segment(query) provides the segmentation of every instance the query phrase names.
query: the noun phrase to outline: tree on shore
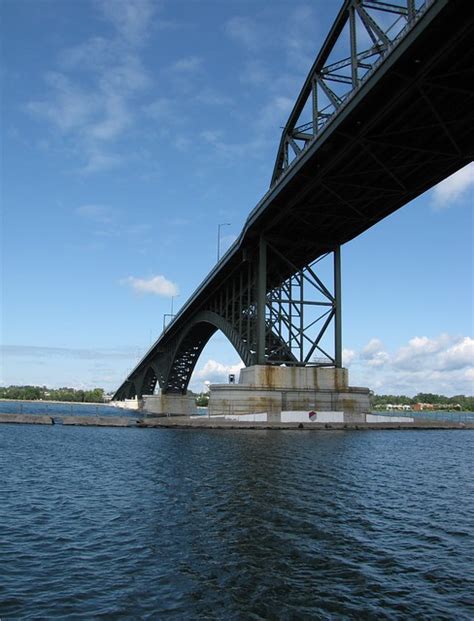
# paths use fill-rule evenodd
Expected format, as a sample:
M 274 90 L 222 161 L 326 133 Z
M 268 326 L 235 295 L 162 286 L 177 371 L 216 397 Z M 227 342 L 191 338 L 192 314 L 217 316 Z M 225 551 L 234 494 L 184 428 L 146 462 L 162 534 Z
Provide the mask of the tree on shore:
M 413 397 L 409 397 L 402 395 L 378 395 L 374 394 L 371 398 L 373 407 L 384 408 L 387 404 L 398 405 L 404 405 L 413 406 L 418 403 L 431 404 L 442 409 L 458 409 L 459 405 L 463 411 L 474 411 L 474 396 L 457 395 L 450 397 L 432 393 L 418 393 Z
M 72 402 L 99 403 L 104 403 L 104 390 L 101 388 L 96 388 L 89 390 L 76 389 L 68 387 L 63 387 L 56 389 L 51 388 L 26 385 L 28 386 L 16 386 L 0 387 L 0 398 L 4 399 L 19 400 L 67 401 Z

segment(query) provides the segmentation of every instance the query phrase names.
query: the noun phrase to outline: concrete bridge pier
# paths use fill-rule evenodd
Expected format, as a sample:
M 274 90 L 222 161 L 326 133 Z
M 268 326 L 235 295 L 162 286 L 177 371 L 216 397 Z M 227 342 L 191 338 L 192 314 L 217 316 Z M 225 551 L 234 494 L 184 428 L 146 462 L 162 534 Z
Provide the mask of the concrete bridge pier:
M 342 422 L 365 422 L 367 413 L 370 412 L 369 388 L 349 387 L 348 369 L 344 368 L 316 367 L 290 367 L 263 365 L 255 365 L 241 370 L 239 383 L 235 385 L 230 384 L 210 385 L 209 416 L 229 415 L 234 416 L 267 413 L 267 421 L 280 422 L 282 418 L 282 412 L 328 412 L 337 413 L 336 418 L 342 418 Z
M 182 415 L 186 416 L 197 415 L 197 409 L 194 397 L 190 395 L 182 394 L 168 393 L 164 394 L 160 391 L 158 394 L 148 395 L 143 395 L 143 410 L 146 415 Z

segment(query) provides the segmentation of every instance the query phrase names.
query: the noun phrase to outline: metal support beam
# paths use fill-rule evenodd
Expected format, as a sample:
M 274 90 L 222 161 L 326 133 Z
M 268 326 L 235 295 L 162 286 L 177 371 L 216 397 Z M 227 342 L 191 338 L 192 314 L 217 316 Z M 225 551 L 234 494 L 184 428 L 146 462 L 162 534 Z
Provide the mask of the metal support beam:
M 258 267 L 257 294 L 257 364 L 266 364 L 265 351 L 265 340 L 266 328 L 265 324 L 266 302 L 266 288 L 267 266 L 267 246 L 266 241 L 263 236 L 260 236 L 259 244 Z
M 334 296 L 335 318 L 334 330 L 335 344 L 335 364 L 336 368 L 342 368 L 342 299 L 341 292 L 342 288 L 341 283 L 341 255 L 340 246 L 337 246 L 334 251 Z

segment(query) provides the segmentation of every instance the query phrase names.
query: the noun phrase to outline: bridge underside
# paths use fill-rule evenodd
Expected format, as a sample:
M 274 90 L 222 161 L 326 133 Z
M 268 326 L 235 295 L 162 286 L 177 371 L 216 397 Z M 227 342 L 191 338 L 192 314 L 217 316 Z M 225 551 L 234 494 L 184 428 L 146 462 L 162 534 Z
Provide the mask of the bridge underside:
M 185 305 L 179 314 L 118 390 L 115 399 L 153 393 L 158 383 L 164 392 L 184 393 L 200 353 L 214 332 L 219 329 L 225 334 L 247 366 L 255 364 L 341 366 L 340 310 L 340 247 L 471 161 L 474 150 L 474 11 L 467 0 L 450 1 L 435 0 L 422 18 L 367 79 L 347 98 L 339 111 L 325 128 L 309 138 L 297 158 L 284 166 L 279 157 L 272 187 L 250 215 L 238 241 Z M 316 262 L 326 255 L 334 255 L 334 268 L 329 284 L 318 275 Z M 285 128 L 282 145 L 288 143 L 291 123 Z

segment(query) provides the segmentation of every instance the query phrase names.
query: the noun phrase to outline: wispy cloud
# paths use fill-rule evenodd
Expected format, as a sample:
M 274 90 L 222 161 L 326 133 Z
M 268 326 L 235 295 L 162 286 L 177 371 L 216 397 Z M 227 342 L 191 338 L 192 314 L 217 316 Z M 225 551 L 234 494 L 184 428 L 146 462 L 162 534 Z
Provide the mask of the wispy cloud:
M 111 23 L 122 38 L 127 42 L 133 45 L 140 45 L 148 36 L 153 16 L 159 3 L 154 0 L 98 0 L 96 4 L 102 12 L 106 20 Z
M 146 235 L 151 228 L 151 224 L 142 222 L 138 223 L 130 219 L 130 214 L 117 208 L 106 205 L 93 203 L 88 203 L 75 208 L 75 214 L 88 223 L 88 226 L 94 235 L 104 238 L 114 238 L 121 237 L 132 242 L 135 247 L 136 239 L 140 238 L 140 248 L 143 249 L 144 244 L 148 241 Z
M 307 5 L 303 5 L 295 8 L 289 16 L 285 31 L 284 40 L 284 44 L 286 49 L 287 63 L 290 67 L 300 67 L 307 71 L 310 67 L 314 59 L 317 52 L 315 48 L 316 34 L 318 32 L 316 16 L 313 7 Z
M 202 104 L 214 106 L 229 105 L 233 104 L 233 100 L 229 97 L 225 95 L 221 94 L 213 89 L 209 88 L 206 88 L 196 94 L 195 101 Z
M 152 294 L 164 297 L 175 297 L 180 293 L 177 285 L 160 274 L 147 279 L 130 276 L 122 280 L 121 284 L 129 285 L 135 292 L 145 294 Z
M 133 347 L 102 349 L 73 348 L 67 347 L 56 347 L 40 346 L 0 345 L 0 350 L 4 356 L 8 357 L 31 358 L 36 358 L 47 359 L 52 357 L 57 358 L 73 358 L 89 360 L 110 359 L 123 359 L 127 360 L 136 355 L 137 348 Z
M 59 56 L 56 70 L 47 72 L 44 77 L 46 88 L 45 96 L 26 103 L 26 110 L 36 118 L 46 120 L 72 148 L 73 152 L 80 154 L 83 162 L 80 170 L 84 173 L 97 173 L 122 165 L 124 158 L 116 144 L 134 125 L 136 121 L 136 108 L 134 104 L 136 97 L 151 86 L 152 81 L 141 60 L 139 53 L 151 27 L 156 4 L 150 0 L 103 0 L 95 3 L 104 18 L 112 26 L 113 34 L 109 37 L 92 37 L 75 46 L 62 50 Z
M 170 67 L 170 71 L 175 72 L 180 72 L 185 73 L 190 72 L 194 72 L 200 68 L 202 64 L 202 58 L 195 56 L 190 56 L 185 58 L 179 59 L 173 63 Z
M 104 224 L 111 224 L 114 220 L 114 214 L 111 208 L 103 205 L 91 204 L 87 204 L 81 206 L 76 209 L 77 214 L 85 218 L 97 223 Z
M 225 31 L 232 39 L 245 47 L 250 52 L 259 48 L 262 44 L 262 31 L 257 24 L 255 20 L 247 17 L 237 17 L 230 18 L 225 25 Z
M 156 121 L 164 125 L 176 125 L 181 124 L 186 121 L 186 117 L 184 115 L 177 112 L 177 106 L 176 101 L 169 97 L 158 97 L 144 107 L 144 110 L 147 116 Z
M 433 207 L 437 210 L 445 209 L 450 207 L 458 201 L 470 195 L 472 203 L 473 201 L 474 184 L 474 162 L 472 162 L 437 185 L 433 190 Z
M 256 86 L 261 86 L 269 82 L 271 79 L 269 70 L 264 61 L 257 59 L 251 59 L 253 60 L 246 61 L 243 68 L 240 73 L 240 81 L 244 84 L 248 84 Z

